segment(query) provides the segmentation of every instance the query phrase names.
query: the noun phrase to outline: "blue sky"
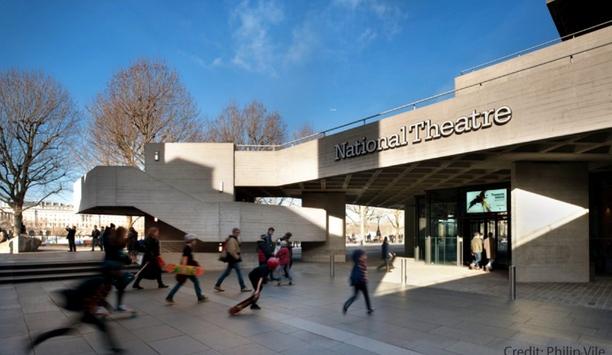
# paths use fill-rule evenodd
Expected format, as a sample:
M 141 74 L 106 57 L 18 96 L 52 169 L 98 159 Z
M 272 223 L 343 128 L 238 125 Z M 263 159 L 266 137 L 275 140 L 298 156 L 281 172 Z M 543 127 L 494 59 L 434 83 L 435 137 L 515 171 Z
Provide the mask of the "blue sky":
M 214 118 L 230 100 L 243 103 L 256 99 L 283 115 L 291 131 L 308 122 L 319 131 L 416 99 L 452 88 L 453 79 L 461 70 L 558 36 L 543 0 L 421 1 L 344 0 L 328 1 L 63 1 L 40 1 L 0 0 L 0 71 L 11 68 L 41 70 L 53 76 L 66 87 L 85 114 L 85 108 L 106 85 L 113 73 L 140 58 L 160 59 L 176 69 L 198 105 L 203 118 Z

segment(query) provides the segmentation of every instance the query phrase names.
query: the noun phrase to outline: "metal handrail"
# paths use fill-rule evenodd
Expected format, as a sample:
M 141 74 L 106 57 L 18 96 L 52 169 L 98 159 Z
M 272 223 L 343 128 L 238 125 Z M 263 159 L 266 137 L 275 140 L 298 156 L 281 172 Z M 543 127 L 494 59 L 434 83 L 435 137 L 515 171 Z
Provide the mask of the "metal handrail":
M 366 125 L 370 120 L 388 115 L 388 114 L 409 108 L 416 109 L 417 105 L 434 100 L 480 85 L 485 82 L 491 81 L 509 75 L 516 74 L 517 70 L 509 73 L 485 80 L 485 81 L 473 84 L 461 88 L 448 90 L 425 98 L 420 99 L 374 114 L 322 131 L 314 134 L 281 144 L 275 145 L 236 145 L 237 150 L 262 150 L 273 151 L 283 149 L 289 147 L 308 141 L 326 136 L 330 133 L 357 124 Z M 601 27 L 612 24 L 612 19 L 602 23 L 553 40 L 548 41 L 528 48 L 467 69 L 461 72 L 462 75 L 474 70 L 503 60 L 511 57 L 515 57 L 532 50 L 543 47 L 544 45 L 552 43 Z M 566 57 L 585 52 L 601 46 L 597 46 L 589 49 L 584 50 L 568 55 L 564 55 L 558 58 L 541 63 L 540 64 L 546 64 Z M 519 71 L 530 69 L 539 65 L 539 64 L 520 69 Z M 608 46 L 611 42 L 604 44 Z
M 532 51 L 536 49 L 544 47 L 553 43 L 557 43 L 563 41 L 564 39 L 571 38 L 575 37 L 575 36 L 595 29 L 600 27 L 604 27 L 612 23 L 612 19 L 599 24 L 580 30 L 570 34 L 549 40 L 522 50 L 517 51 L 480 64 L 460 71 L 460 75 L 464 75 L 477 69 L 485 67 L 505 60 L 509 58 L 513 58 Z

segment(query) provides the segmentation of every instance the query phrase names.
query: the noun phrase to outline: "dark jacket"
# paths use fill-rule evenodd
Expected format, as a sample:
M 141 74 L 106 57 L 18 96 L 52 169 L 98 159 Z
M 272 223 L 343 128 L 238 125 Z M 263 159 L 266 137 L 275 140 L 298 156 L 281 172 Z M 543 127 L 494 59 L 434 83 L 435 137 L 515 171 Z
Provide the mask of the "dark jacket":
M 353 285 L 359 284 L 363 284 L 367 282 L 367 264 L 360 261 L 361 256 L 365 254 L 365 253 L 362 249 L 358 249 L 353 252 L 352 257 L 354 264 L 350 276 L 350 284 Z
M 134 230 L 135 231 L 129 230 L 127 238 L 128 238 L 127 245 L 128 251 L 137 251 L 138 249 L 138 232 Z
M 388 242 L 384 241 L 382 244 L 381 248 L 382 254 L 382 259 L 387 259 L 389 256 L 389 246 Z
M 145 268 L 141 271 L 141 276 L 146 279 L 156 279 L 162 271 L 157 259 L 160 254 L 160 247 L 159 242 L 156 238 L 146 237 L 143 244 L 144 246 L 143 264 L 146 264 Z
M 76 229 L 74 228 L 66 228 L 66 229 L 68 233 L 66 237 L 68 239 L 75 239 L 76 231 Z
M 273 256 L 274 250 L 274 244 L 272 243 L 271 236 L 265 234 L 261 236 L 260 241 L 257 241 L 257 245 L 258 259 L 259 263 L 263 263 L 268 259 Z

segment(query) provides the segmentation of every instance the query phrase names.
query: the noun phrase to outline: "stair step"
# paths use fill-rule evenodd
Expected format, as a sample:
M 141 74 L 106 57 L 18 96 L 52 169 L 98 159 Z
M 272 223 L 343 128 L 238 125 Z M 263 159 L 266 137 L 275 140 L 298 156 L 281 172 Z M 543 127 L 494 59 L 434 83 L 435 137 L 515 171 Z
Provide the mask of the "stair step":
M 32 282 L 50 281 L 71 279 L 84 278 L 95 276 L 100 273 L 94 272 L 75 272 L 77 273 L 54 274 L 36 275 L 14 276 L 0 277 L 0 284 L 2 284 Z

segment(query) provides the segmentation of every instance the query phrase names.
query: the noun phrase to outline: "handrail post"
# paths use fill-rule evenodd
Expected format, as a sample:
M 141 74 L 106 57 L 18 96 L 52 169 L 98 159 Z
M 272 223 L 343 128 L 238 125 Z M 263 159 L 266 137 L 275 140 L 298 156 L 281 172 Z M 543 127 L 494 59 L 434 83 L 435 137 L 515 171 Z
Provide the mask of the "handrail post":
M 510 296 L 510 300 L 514 301 L 515 299 L 516 301 L 516 267 L 515 265 L 511 265 L 509 269 Z
M 331 278 L 335 278 L 335 257 L 333 253 L 333 251 L 330 255 L 330 276 Z

